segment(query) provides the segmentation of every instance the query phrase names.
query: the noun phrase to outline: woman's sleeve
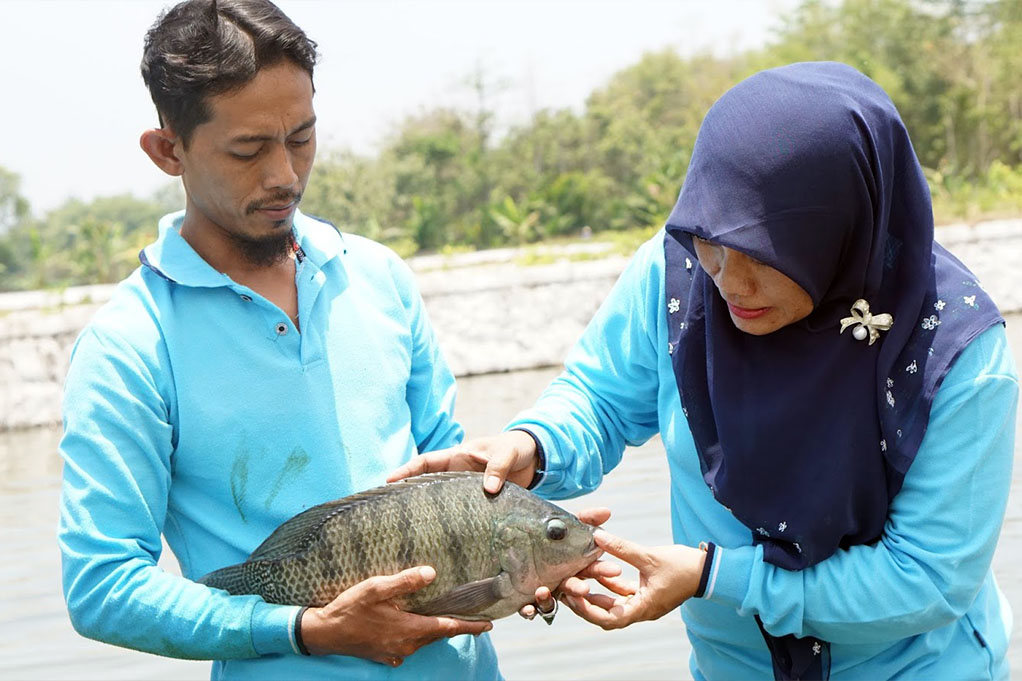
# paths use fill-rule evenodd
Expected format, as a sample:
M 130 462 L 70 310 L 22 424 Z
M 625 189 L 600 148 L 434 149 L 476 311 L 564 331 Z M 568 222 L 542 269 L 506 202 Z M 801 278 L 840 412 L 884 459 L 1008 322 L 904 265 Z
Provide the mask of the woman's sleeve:
M 112 335 L 102 335 L 90 328 L 77 340 L 65 386 L 64 413 L 65 432 L 60 447 L 64 462 L 58 540 L 62 557 L 63 588 L 71 622 L 81 635 L 111 644 L 171 657 L 194 659 L 222 659 L 252 657 L 268 653 L 298 653 L 293 644 L 293 623 L 298 607 L 267 604 L 258 596 L 232 596 L 162 570 L 157 564 L 162 548 L 161 534 L 166 517 L 171 480 L 172 429 L 167 401 L 157 387 L 158 379 L 131 345 Z
M 928 430 L 901 489 L 892 502 L 882 539 L 874 545 L 851 546 L 806 571 L 789 571 L 764 562 L 761 547 L 746 546 L 718 551 L 711 569 L 710 599 L 735 607 L 742 615 L 759 615 L 767 631 L 774 635 L 814 636 L 833 642 L 856 644 L 895 640 L 938 628 L 961 617 L 974 600 L 988 572 L 1003 521 L 1011 479 L 1019 387 L 1004 328 L 1000 324 L 984 332 L 963 351 L 947 375 L 934 400 Z
M 659 384 L 656 347 L 658 314 L 662 297 L 662 252 L 657 251 L 662 241 L 662 234 L 645 244 L 628 265 L 566 359 L 564 372 L 549 385 L 533 407 L 518 415 L 507 427 L 528 430 L 540 440 L 545 458 L 545 471 L 540 482 L 534 489 L 540 495 L 555 498 L 572 497 L 591 491 L 599 485 L 603 475 L 619 463 L 626 445 L 640 445 L 658 431 L 657 398 Z

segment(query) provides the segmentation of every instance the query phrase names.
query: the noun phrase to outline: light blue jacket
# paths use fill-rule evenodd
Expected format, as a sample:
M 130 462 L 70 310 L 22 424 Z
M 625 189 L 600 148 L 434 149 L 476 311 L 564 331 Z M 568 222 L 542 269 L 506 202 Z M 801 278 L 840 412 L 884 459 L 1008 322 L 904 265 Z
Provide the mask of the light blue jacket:
M 1006 679 L 1006 653 L 1011 610 L 997 587 L 990 566 L 1005 510 L 1010 485 L 1019 387 L 1003 326 L 992 327 L 972 342 L 957 359 L 934 400 L 927 433 L 902 488 L 891 505 L 884 535 L 876 545 L 853 546 L 807 570 L 791 572 L 764 562 L 761 548 L 752 545 L 750 532 L 715 500 L 702 478 L 692 438 L 683 415 L 668 348 L 664 291 L 663 232 L 640 249 L 567 359 L 565 372 L 548 387 L 535 406 L 519 415 L 508 427 L 523 426 L 538 435 L 547 455 L 546 472 L 536 492 L 560 499 L 592 491 L 620 461 L 626 445 L 638 445 L 660 432 L 669 459 L 673 533 L 676 543 L 691 545 L 710 540 L 723 549 L 716 552 L 706 596 L 683 604 L 682 613 L 693 649 L 690 666 L 695 679 L 772 679 L 770 658 L 753 616 L 758 615 L 773 635 L 815 636 L 831 642 L 832 679 Z
M 64 409 L 65 432 L 60 448 L 65 461 L 59 532 L 65 596 L 73 625 L 83 635 L 113 644 L 173 657 L 215 660 L 213 678 L 490 679 L 500 676 L 489 637 L 446 639 L 426 646 L 395 670 L 355 657 L 299 657 L 295 651 L 293 626 L 297 607 L 266 604 L 257 596 L 231 596 L 192 582 L 211 570 L 241 561 L 283 521 L 308 507 L 384 483 L 386 474 L 419 452 L 451 446 L 463 438 L 462 427 L 452 419 L 456 384 L 440 352 L 410 270 L 387 248 L 298 214 L 294 230 L 303 255 L 296 274 L 301 332 L 276 305 L 207 265 L 179 235 L 180 213 L 162 219 L 158 241 L 143 250 L 143 266 L 122 283 L 77 340 L 66 383 Z M 184 578 L 157 568 L 162 533 L 179 561 Z

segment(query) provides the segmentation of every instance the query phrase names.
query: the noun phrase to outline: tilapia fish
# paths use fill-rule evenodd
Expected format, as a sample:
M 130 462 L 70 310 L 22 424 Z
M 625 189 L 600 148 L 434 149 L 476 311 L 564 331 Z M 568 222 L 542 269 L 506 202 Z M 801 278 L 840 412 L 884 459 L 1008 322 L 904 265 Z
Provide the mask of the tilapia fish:
M 427 474 L 386 485 L 308 509 L 282 524 L 242 563 L 211 572 L 198 581 L 233 594 L 258 594 L 271 603 L 322 606 L 331 601 L 342 591 L 372 576 L 392 574 L 416 565 L 432 565 L 438 574 L 430 585 L 405 597 L 400 605 L 409 612 L 427 615 L 446 615 L 471 620 L 490 620 L 508 616 L 534 600 L 535 590 L 542 585 L 552 588 L 596 559 L 600 553 L 593 539 L 593 529 L 565 510 L 508 481 L 496 496 L 483 491 L 481 473 L 452 472 Z

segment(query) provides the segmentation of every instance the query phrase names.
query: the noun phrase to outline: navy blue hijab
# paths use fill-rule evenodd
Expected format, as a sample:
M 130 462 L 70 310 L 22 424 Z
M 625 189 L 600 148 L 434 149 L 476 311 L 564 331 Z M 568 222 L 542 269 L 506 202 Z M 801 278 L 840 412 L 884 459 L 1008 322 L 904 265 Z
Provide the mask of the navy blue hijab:
M 878 85 L 848 65 L 824 62 L 795 64 L 759 73 L 736 85 L 713 105 L 701 126 L 682 191 L 665 227 L 666 287 L 673 364 L 681 398 L 696 445 L 703 475 L 718 501 L 747 526 L 767 561 L 792 571 L 809 567 L 847 546 L 875 542 L 881 537 L 891 499 L 897 494 L 926 431 L 932 399 L 955 358 L 981 331 L 1003 320 L 970 271 L 933 240 L 933 218 L 928 187 L 903 124 L 892 102 Z M 738 250 L 785 274 L 808 293 L 815 307 L 808 318 L 761 337 L 737 330 L 711 278 L 695 263 L 692 235 Z M 867 302 L 871 315 L 890 314 L 894 323 L 873 342 L 853 337 L 854 325 L 840 334 L 841 320 L 856 315 L 850 308 L 860 299 Z M 785 648 L 764 632 L 776 663 L 808 649 Z

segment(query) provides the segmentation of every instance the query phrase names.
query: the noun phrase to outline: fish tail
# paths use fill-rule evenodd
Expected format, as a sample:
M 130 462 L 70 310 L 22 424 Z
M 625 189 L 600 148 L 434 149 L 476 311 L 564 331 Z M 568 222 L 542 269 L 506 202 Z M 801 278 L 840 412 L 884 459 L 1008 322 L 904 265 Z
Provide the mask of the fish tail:
M 240 594 L 251 593 L 244 564 L 236 564 L 219 569 L 209 573 L 198 580 L 198 583 L 214 588 L 221 589 L 233 594 Z

